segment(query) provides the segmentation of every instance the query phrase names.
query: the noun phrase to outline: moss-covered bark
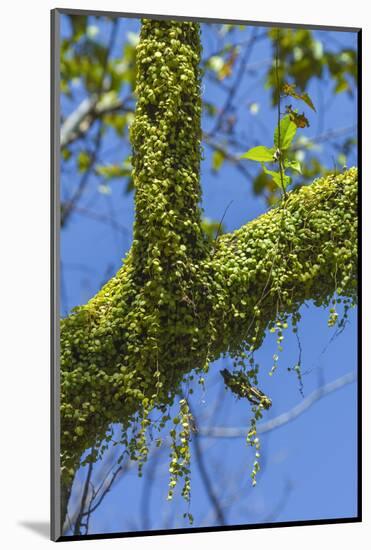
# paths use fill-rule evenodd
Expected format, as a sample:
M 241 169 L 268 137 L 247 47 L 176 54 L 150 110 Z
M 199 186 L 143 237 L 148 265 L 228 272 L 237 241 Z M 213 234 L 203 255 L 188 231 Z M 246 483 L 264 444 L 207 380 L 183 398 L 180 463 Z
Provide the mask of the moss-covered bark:
M 184 377 L 192 371 L 207 369 L 208 362 L 227 352 L 244 360 L 246 353 L 260 346 L 267 327 L 279 317 L 290 314 L 295 316 L 304 300 L 313 299 L 317 305 L 327 305 L 335 292 L 346 300 L 354 301 L 356 295 L 357 169 L 322 179 L 289 195 L 279 206 L 233 233 L 221 236 L 213 246 L 204 237 L 201 229 L 200 206 L 201 193 L 199 180 L 201 103 L 199 66 L 200 50 L 199 26 L 194 23 L 144 20 L 137 52 L 137 108 L 131 136 L 133 146 L 136 219 L 133 244 L 118 273 L 85 305 L 78 308 L 61 322 L 61 414 L 62 484 L 66 495 L 83 452 L 104 439 L 110 423 L 121 423 L 133 458 L 144 461 L 146 453 L 144 442 L 149 413 L 155 406 L 164 412 L 172 402 Z M 140 431 L 129 438 L 134 418 L 139 421 Z

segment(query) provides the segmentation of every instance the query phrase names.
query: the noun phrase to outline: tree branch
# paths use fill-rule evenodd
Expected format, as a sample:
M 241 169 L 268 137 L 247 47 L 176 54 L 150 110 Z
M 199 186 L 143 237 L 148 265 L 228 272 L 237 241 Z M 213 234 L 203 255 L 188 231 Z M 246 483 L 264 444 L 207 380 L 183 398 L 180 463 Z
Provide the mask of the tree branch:
M 61 127 L 60 138 L 60 144 L 61 148 L 66 147 L 78 139 L 84 136 L 96 120 L 107 114 L 120 111 L 130 113 L 134 112 L 133 108 L 126 105 L 127 100 L 122 100 L 118 98 L 113 100 L 109 104 L 99 105 L 99 98 L 98 94 L 94 93 L 84 99 L 70 115 L 66 118 Z
M 316 305 L 327 305 L 334 293 L 356 300 L 357 284 L 357 170 L 353 168 L 341 174 L 316 180 L 313 184 L 293 191 L 275 208 L 232 233 L 223 235 L 218 239 L 215 253 L 210 261 L 204 262 L 215 287 L 213 291 L 220 298 L 212 312 L 214 325 L 221 327 L 216 339 L 214 356 L 217 357 L 227 349 L 230 353 L 239 350 L 243 342 L 248 346 L 261 344 L 267 325 L 282 315 L 294 314 L 306 300 L 313 300 Z M 260 328 L 257 334 L 252 333 L 256 328 L 257 321 Z
M 304 399 L 297 405 L 288 411 L 266 422 L 263 422 L 257 425 L 259 434 L 267 433 L 283 426 L 299 417 L 317 402 L 332 393 L 356 381 L 356 374 L 351 372 L 317 389 Z M 246 438 L 247 427 L 220 427 L 216 426 L 208 427 L 199 426 L 198 430 L 199 436 L 207 438 Z

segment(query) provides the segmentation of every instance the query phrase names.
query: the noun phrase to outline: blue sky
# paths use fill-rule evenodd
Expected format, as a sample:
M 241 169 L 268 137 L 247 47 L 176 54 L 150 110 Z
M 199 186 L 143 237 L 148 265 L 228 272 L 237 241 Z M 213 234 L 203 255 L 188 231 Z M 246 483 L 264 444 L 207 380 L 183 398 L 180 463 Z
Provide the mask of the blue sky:
M 217 439 L 199 438 L 213 489 L 221 503 L 227 524 L 239 524 L 347 517 L 356 516 L 356 459 L 356 383 L 352 383 L 319 401 L 294 421 L 261 437 L 264 466 L 255 488 L 251 488 L 250 473 L 254 456 L 243 439 Z M 99 179 L 92 177 L 79 206 L 116 220 L 120 229 L 75 212 L 61 233 L 61 263 L 62 267 L 61 314 L 65 316 L 73 306 L 86 302 L 119 267 L 131 243 L 133 216 L 133 195 L 123 194 L 124 181 L 112 181 L 109 194 L 99 193 Z M 112 489 L 90 520 L 90 533 L 183 527 L 189 524 L 181 517 L 186 508 L 181 498 L 166 502 L 168 452 L 163 452 L 144 469 L 145 476 L 139 480 L 134 467 L 130 469 Z M 356 370 L 356 310 L 352 311 L 347 329 L 322 353 L 335 331 L 327 327 L 328 312 L 309 304 L 302 308 L 303 317 L 299 328 L 302 351 L 304 393 L 306 397 L 319 386 Z M 224 218 L 225 229 L 230 231 L 246 223 L 267 209 L 264 198 L 253 195 L 250 181 L 227 162 L 216 176 L 211 173 L 211 151 L 205 146 L 202 167 L 203 210 L 208 218 L 220 220 L 228 204 L 233 200 Z M 253 78 L 247 74 L 238 93 L 238 131 L 247 135 L 251 146 L 261 144 L 270 146 L 277 113 L 271 106 L 270 91 L 263 87 L 268 60 L 271 56 L 270 41 L 263 39 L 256 44 L 249 62 L 257 67 Z M 261 386 L 274 402 L 264 421 L 293 408 L 302 400 L 295 375 L 286 368 L 295 365 L 298 354 L 297 338 L 288 331 L 278 368 L 273 378 L 267 375 L 275 348 L 274 338 L 268 335 L 258 354 L 260 364 L 268 367 L 261 369 Z M 190 402 L 202 425 L 233 426 L 248 426 L 250 412 L 247 402 L 238 402 L 224 387 L 219 369 L 232 364 L 227 359 L 214 362 L 207 378 L 205 394 L 197 388 Z M 317 108 L 317 113 L 310 116 L 311 127 L 300 132 L 310 138 L 334 130 L 348 129 L 343 138 L 355 135 L 357 118 L 356 101 L 345 93 L 333 95 L 333 84 L 326 75 L 320 84 L 313 79 L 307 90 Z M 217 525 L 196 461 L 192 463 L 192 511 L 195 527 Z M 129 148 L 110 131 L 105 138 L 100 159 L 101 163 L 120 162 L 130 154 Z M 351 33 L 315 31 L 316 39 L 335 52 L 344 46 L 356 48 L 356 35 Z M 129 32 L 139 32 L 139 21 L 121 19 L 114 56 L 119 56 Z M 220 88 L 205 80 L 203 84 L 203 99 L 221 105 L 225 98 Z M 65 198 L 78 183 L 80 175 L 72 170 L 61 175 L 61 195 Z M 62 114 L 70 113 L 86 95 L 77 81 L 73 101 L 62 100 Z M 333 167 L 334 148 L 331 142 L 324 142 L 316 153 L 327 167 Z M 98 37 L 106 44 L 109 23 L 91 19 L 90 23 L 99 29 Z M 209 31 L 203 24 L 202 35 L 205 56 L 214 48 Z M 251 36 L 252 27 L 237 31 L 239 41 Z M 69 33 L 69 22 L 62 17 L 62 36 Z M 259 105 L 258 113 L 253 115 L 249 109 L 251 102 Z M 354 150 L 347 160 L 348 166 L 356 165 Z M 149 483 L 146 468 L 156 476 Z M 207 130 L 210 123 L 205 117 L 202 127 Z M 254 163 L 245 166 L 254 174 Z M 76 483 L 75 495 L 80 491 Z M 84 470 L 78 476 L 83 480 Z

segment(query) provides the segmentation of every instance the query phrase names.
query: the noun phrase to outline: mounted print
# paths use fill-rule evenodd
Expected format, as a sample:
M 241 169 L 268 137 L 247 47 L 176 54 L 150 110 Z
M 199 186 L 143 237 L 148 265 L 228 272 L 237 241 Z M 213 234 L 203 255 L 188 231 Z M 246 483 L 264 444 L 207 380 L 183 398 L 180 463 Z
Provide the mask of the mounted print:
M 360 521 L 360 359 L 359 294 L 360 104 L 360 29 L 273 23 L 59 9 L 52 11 L 52 539 L 67 540 Z

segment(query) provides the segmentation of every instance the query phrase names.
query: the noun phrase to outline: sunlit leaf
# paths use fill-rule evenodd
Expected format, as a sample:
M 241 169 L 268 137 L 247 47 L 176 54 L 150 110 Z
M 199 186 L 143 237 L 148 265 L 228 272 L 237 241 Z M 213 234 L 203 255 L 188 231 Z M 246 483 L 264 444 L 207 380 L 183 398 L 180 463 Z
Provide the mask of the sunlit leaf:
M 263 146 L 258 146 L 253 148 L 252 148 L 239 157 L 259 162 L 273 162 L 274 149 Z
M 228 77 L 232 74 L 233 67 L 238 56 L 238 52 L 237 48 L 234 48 L 228 56 L 226 60 L 221 68 L 218 72 L 218 76 L 219 80 L 223 80 Z
M 340 79 L 337 84 L 335 88 L 335 93 L 340 93 L 344 91 L 348 90 L 349 86 L 347 81 L 344 79 Z
M 283 173 L 282 174 L 278 171 L 274 171 L 267 169 L 263 164 L 263 169 L 266 174 L 270 175 L 278 187 L 285 189 L 287 188 L 291 181 L 291 178 Z
M 204 235 L 211 241 L 215 239 L 217 235 L 218 236 L 224 233 L 225 232 L 225 228 L 224 224 L 219 222 L 220 221 L 213 220 L 206 218 L 207 217 L 203 218 L 201 224 Z
M 70 159 L 72 154 L 70 150 L 66 147 L 64 147 L 63 149 L 62 147 L 61 153 L 63 160 L 67 160 L 66 161 Z
M 117 91 L 108 91 L 102 95 L 99 101 L 96 106 L 97 110 L 104 110 L 106 109 L 115 107 L 115 106 L 120 104 L 120 101 L 117 95 Z
M 270 195 L 274 193 L 276 189 L 276 185 L 269 176 L 264 171 L 260 171 L 253 181 L 253 190 L 256 195 L 260 195 L 265 192 L 268 191 Z
M 298 160 L 294 160 L 292 161 L 286 160 L 285 163 L 285 167 L 295 171 L 301 174 L 301 166 L 299 161 Z
M 280 121 L 280 126 L 279 124 L 280 132 L 278 130 L 278 125 L 274 132 L 274 142 L 275 146 L 281 150 L 285 150 L 289 148 L 296 133 L 297 128 L 294 122 L 292 122 L 289 115 L 285 115 Z
M 221 167 L 225 159 L 225 156 L 223 152 L 219 150 L 215 150 L 212 157 L 212 168 L 214 171 L 218 171 Z

